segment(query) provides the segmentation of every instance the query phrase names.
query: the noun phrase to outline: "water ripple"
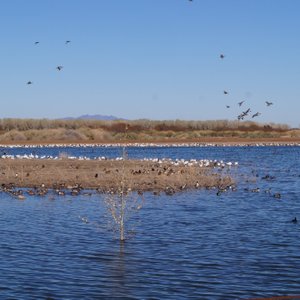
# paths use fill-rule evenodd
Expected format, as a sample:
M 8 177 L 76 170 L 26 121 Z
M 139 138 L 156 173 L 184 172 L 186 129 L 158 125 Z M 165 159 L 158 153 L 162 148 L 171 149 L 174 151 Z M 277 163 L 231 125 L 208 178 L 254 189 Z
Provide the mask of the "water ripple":
M 130 149 L 130 156 L 139 156 L 201 159 L 205 157 L 226 161 L 239 160 L 239 168 L 234 170 L 239 189 L 217 195 L 215 190 L 199 190 L 175 195 L 171 197 L 146 194 L 144 208 L 131 220 L 129 229 L 134 228 L 135 235 L 123 244 L 119 243 L 109 224 L 102 196 L 94 195 L 89 198 L 73 197 L 57 198 L 51 201 L 46 198 L 29 197 L 23 202 L 0 193 L 0 295 L 1 299 L 173 299 L 246 299 L 300 293 L 300 215 L 299 187 L 300 179 L 300 147 L 244 147 L 201 148 L 198 152 L 197 148 L 168 148 Z M 118 149 L 100 149 L 89 149 L 91 155 L 114 156 Z M 272 195 L 277 191 L 283 196 L 276 200 Z M 263 179 L 268 174 L 275 176 L 272 180 Z M 89 223 L 82 222 L 80 216 L 87 217 Z M 299 222 L 295 224 L 290 221 L 296 216 Z M 259 193 L 250 191 L 259 187 Z M 40 149 L 44 154 L 47 149 Z

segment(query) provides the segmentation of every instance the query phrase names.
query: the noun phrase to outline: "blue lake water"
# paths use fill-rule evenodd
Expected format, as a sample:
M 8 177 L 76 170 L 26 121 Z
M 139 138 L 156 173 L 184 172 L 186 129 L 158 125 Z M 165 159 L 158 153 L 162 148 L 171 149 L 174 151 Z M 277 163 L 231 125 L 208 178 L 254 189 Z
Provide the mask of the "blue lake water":
M 218 196 L 215 190 L 198 190 L 181 193 L 171 196 L 146 194 L 143 207 L 137 214 L 133 214 L 128 225 L 131 237 L 121 245 L 111 227 L 111 220 L 105 208 L 104 197 L 98 194 L 74 197 L 27 197 L 25 201 L 17 200 L 4 193 L 0 193 L 0 299 L 244 299 L 282 295 L 300 295 L 300 147 L 276 147 L 163 147 L 128 148 L 128 156 L 132 158 L 155 157 L 210 159 L 239 162 L 239 166 L 230 170 L 237 182 L 237 190 L 223 193 Z M 61 153 L 77 156 L 83 155 L 91 157 L 104 156 L 112 158 L 122 155 L 121 149 L 96 147 L 78 148 L 6 148 L 1 150 L 11 154 L 57 155 Z M 298 223 L 291 222 L 297 216 Z M 280 192 L 281 198 L 273 197 Z M 251 192 L 258 187 L 260 192 Z

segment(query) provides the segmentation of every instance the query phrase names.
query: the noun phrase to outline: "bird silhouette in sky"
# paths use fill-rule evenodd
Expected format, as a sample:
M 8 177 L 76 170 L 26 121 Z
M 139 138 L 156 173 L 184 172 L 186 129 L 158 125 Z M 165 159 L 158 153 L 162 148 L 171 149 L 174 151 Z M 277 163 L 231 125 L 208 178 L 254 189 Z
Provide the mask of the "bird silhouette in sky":
M 261 113 L 258 112 L 254 114 L 253 113 L 252 118 L 254 118 L 260 115 Z
M 226 105 L 226 108 L 230 108 L 230 106 L 228 105 Z
M 67 44 L 68 44 L 72 41 L 68 40 L 64 43 Z
M 228 93 L 228 91 L 224 90 L 223 92 L 226 96 Z
M 246 101 L 242 101 L 237 103 L 239 104 L 237 105 L 242 106 L 242 104 Z
M 28 81 L 27 84 L 27 85 L 31 85 L 33 82 L 32 81 Z
M 59 71 L 63 69 L 63 66 L 58 66 L 55 68 Z
M 220 58 L 223 59 L 225 58 L 225 55 L 224 54 L 220 54 Z
M 271 102 L 265 101 L 266 105 L 269 106 L 274 104 Z
M 34 43 L 35 45 L 39 44 L 39 41 L 37 41 Z

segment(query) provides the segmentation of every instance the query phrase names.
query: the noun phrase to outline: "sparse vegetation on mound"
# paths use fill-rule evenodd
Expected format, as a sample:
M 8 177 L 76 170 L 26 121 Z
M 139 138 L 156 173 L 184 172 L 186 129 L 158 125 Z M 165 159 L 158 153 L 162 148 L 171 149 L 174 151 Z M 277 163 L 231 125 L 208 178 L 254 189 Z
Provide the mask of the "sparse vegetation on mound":
M 75 187 L 80 187 L 80 189 L 94 189 L 102 193 L 114 193 L 118 191 L 122 177 L 126 178 L 126 185 L 123 189 L 139 192 L 151 191 L 159 193 L 163 192 L 170 194 L 188 189 L 201 188 L 209 188 L 216 187 L 222 189 L 229 185 L 233 184 L 233 179 L 229 175 L 224 175 L 211 167 L 175 165 L 170 162 L 157 163 L 148 161 L 132 160 L 121 161 L 113 160 L 89 160 L 85 161 L 68 159 L 50 160 L 33 159 L 29 160 L 23 159 L 0 159 L 0 181 L 2 185 L 2 189 L 9 187 L 20 187 L 33 188 L 37 191 L 42 187 L 57 190 L 59 193 L 63 188 L 71 191 Z

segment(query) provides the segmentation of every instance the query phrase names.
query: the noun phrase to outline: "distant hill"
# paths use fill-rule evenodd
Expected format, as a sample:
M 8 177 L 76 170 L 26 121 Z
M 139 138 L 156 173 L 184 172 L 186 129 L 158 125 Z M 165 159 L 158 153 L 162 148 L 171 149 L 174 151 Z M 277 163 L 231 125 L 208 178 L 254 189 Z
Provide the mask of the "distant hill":
M 64 120 L 76 120 L 80 119 L 89 120 L 125 120 L 124 118 L 120 118 L 115 116 L 109 115 L 111 116 L 103 115 L 90 115 L 86 114 L 88 115 L 82 115 L 78 117 L 71 117 L 61 118 Z

